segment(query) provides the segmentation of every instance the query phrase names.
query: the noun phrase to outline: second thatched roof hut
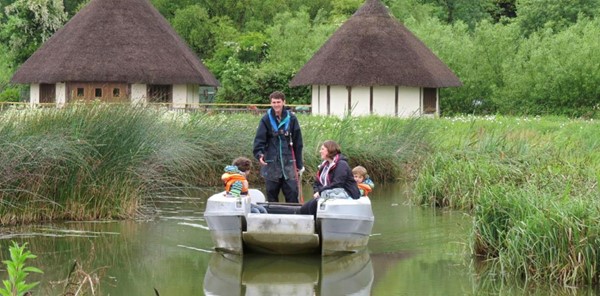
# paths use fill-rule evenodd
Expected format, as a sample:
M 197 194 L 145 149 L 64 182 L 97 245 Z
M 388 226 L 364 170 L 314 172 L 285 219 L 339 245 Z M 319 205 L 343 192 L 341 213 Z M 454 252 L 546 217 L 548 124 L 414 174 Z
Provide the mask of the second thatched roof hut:
M 416 115 L 439 114 L 439 104 L 438 89 L 444 87 L 454 87 L 463 85 L 457 76 L 421 41 L 391 15 L 388 9 L 378 0 L 369 0 L 358 9 L 355 14 L 342 25 L 291 80 L 290 86 L 312 85 L 312 114 L 332 114 L 343 115 L 350 111 L 357 115 L 375 114 L 407 117 Z

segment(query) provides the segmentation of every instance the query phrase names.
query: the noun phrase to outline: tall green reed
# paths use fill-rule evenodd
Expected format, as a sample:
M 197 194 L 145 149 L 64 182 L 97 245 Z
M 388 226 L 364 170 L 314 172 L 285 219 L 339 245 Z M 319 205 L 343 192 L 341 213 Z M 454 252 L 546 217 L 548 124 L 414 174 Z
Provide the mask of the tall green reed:
M 297 114 L 302 129 L 303 143 L 303 158 L 306 171 L 303 180 L 307 182 L 311 182 L 321 161 L 319 154 L 320 145 L 326 140 L 334 140 L 340 144 L 343 152 L 349 159 L 351 165 L 362 165 L 367 168 L 371 177 L 378 182 L 392 182 L 402 179 L 410 178 L 414 172 L 414 163 L 426 151 L 428 136 L 426 120 L 413 119 L 409 120 L 381 117 L 341 117 L 312 116 Z M 202 157 L 206 159 L 204 175 L 220 175 L 225 164 L 230 163 L 236 156 L 245 156 L 253 159 L 252 146 L 255 134 L 261 115 L 235 114 L 216 114 L 194 113 L 185 127 L 185 132 L 194 142 L 203 147 Z M 254 161 L 255 167 L 251 182 L 261 182 L 258 163 Z M 218 176 L 202 181 L 206 185 L 221 185 Z
M 339 143 L 342 149 L 342 153 L 348 157 L 351 166 L 361 165 L 365 167 L 371 177 L 377 182 L 395 182 L 401 180 L 409 180 L 413 178 L 418 167 L 429 151 L 430 134 L 427 119 L 401 119 L 389 117 L 370 116 L 364 117 L 353 117 L 347 116 L 341 117 L 310 116 L 303 123 L 303 131 L 305 146 L 304 156 L 307 170 L 310 174 L 315 173 L 318 164 L 322 161 L 319 156 L 320 145 L 326 140 L 333 140 Z
M 198 183 L 203 186 L 210 186 L 223 185 L 220 176 L 223 172 L 224 166 L 232 163 L 233 159 L 239 156 L 243 156 L 253 159 L 252 148 L 254 137 L 259 123 L 260 117 L 255 115 L 245 114 L 212 114 L 199 112 L 191 114 L 188 120 L 183 121 L 183 128 L 184 136 L 199 148 L 195 157 L 202 159 L 201 166 L 195 168 L 196 174 L 199 176 Z M 256 182 L 260 180 L 258 174 L 251 174 L 249 177 L 252 183 Z M 255 167 L 253 171 L 258 172 L 258 163 L 255 161 Z
M 414 202 L 419 204 L 467 210 L 472 213 L 474 222 L 471 243 L 472 253 L 493 262 L 497 272 L 507 278 L 514 277 L 531 281 L 549 281 L 562 285 L 597 284 L 598 280 L 597 251 L 600 246 L 598 236 L 600 229 L 596 224 L 600 214 L 598 202 L 598 189 L 600 165 L 598 148 L 600 135 L 597 122 L 554 118 L 543 119 L 503 118 L 491 118 L 448 119 L 437 121 L 433 128 L 439 134 L 432 143 L 434 152 L 426 161 L 416 180 Z
M 474 254 L 487 258 L 508 278 L 514 277 L 525 279 L 529 281 L 548 282 L 559 285 L 576 286 L 586 284 L 598 284 L 599 251 L 600 247 L 600 227 L 596 224 L 600 216 L 600 207 L 597 200 L 591 200 L 584 198 L 574 198 L 567 195 L 557 195 L 550 191 L 530 186 L 518 188 L 510 188 L 495 186 L 483 193 L 474 212 L 472 240 L 472 250 Z
M 596 137 L 600 136 L 600 132 L 593 132 L 594 126 L 584 122 L 557 121 L 556 119 L 527 121 L 525 125 L 518 119 L 502 118 L 495 122 L 481 119 L 471 119 L 470 121 L 448 124 L 442 121 L 434 129 L 438 135 L 432 143 L 434 151 L 425 163 L 415 183 L 416 193 L 412 200 L 417 203 L 461 209 L 471 209 L 476 203 L 482 189 L 495 184 L 515 187 L 530 184 L 540 188 L 552 188 L 559 194 L 569 186 L 572 195 L 591 194 L 590 188 L 595 188 L 598 181 L 599 154 L 592 149 L 598 145 L 589 139 L 594 137 L 589 133 L 596 133 Z
M 144 198 L 192 183 L 194 177 L 190 171 L 196 161 L 193 155 L 197 147 L 180 135 L 180 131 L 172 126 L 171 120 L 164 120 L 160 112 L 137 108 L 96 105 L 90 106 L 81 105 L 59 110 L 53 109 L 5 114 L 1 121 L 0 136 L 0 167 L 2 171 L 0 179 L 0 222 L 10 223 L 57 219 L 99 219 L 131 217 L 136 214 L 140 201 Z
M 261 115 L 241 114 L 178 113 L 125 106 L 98 105 L 76 105 L 61 109 L 45 109 L 3 113 L 0 121 L 0 222 L 7 223 L 61 219 L 75 220 L 125 218 L 135 216 L 147 201 L 160 194 L 187 194 L 193 190 L 222 185 L 220 179 L 224 166 L 240 155 L 253 159 L 252 148 L 255 133 Z M 378 117 L 345 118 L 298 115 L 304 140 L 305 182 L 312 181 L 320 160 L 318 150 L 324 140 L 331 139 L 339 142 L 351 165 L 364 165 L 377 183 L 412 178 L 428 148 L 429 137 L 427 120 Z M 250 182 L 256 185 L 262 182 L 256 160 Z

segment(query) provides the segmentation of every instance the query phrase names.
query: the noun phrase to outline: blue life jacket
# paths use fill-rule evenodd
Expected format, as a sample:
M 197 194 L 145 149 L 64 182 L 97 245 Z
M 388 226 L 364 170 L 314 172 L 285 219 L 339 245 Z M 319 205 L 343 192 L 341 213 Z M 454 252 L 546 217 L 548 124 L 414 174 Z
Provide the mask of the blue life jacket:
M 290 115 L 289 111 L 286 110 L 286 117 L 278 124 L 280 125 L 277 124 L 275 119 L 272 114 L 272 110 L 271 108 L 267 110 L 267 111 L 273 132 L 274 135 L 280 135 L 279 130 L 282 126 L 284 127 L 283 131 L 286 136 L 289 135 L 289 131 Z

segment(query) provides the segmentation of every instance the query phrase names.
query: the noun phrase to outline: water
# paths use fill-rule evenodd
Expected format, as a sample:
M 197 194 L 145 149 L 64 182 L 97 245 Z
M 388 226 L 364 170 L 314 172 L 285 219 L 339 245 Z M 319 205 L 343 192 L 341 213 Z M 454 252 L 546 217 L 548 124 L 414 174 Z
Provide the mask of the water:
M 89 283 L 99 283 L 93 287 L 95 295 L 155 295 L 155 290 L 161 295 L 487 295 L 553 294 L 558 295 L 592 294 L 593 291 L 554 289 L 550 287 L 523 288 L 522 284 L 501 283 L 494 274 L 475 269 L 468 254 L 469 217 L 464 213 L 411 206 L 406 202 L 408 191 L 400 184 L 378 185 L 371 198 L 376 219 L 368 253 L 322 259 L 318 256 L 272 256 L 250 255 L 242 258 L 212 252 L 212 242 L 202 214 L 207 196 L 195 198 L 166 198 L 155 201 L 159 212 L 158 218 L 150 221 L 123 221 L 62 223 L 24 226 L 15 228 L 2 228 L 0 236 L 0 252 L 3 261 L 8 258 L 8 247 L 13 240 L 21 244 L 27 241 L 29 250 L 39 257 L 27 262 L 45 271 L 43 275 L 31 274 L 28 281 L 41 281 L 34 295 L 63 295 L 67 289 L 74 292 L 81 282 L 88 283 L 80 288 L 89 289 Z M 76 261 L 81 270 L 67 278 Z M 6 279 L 6 272 L 1 272 L 1 277 Z

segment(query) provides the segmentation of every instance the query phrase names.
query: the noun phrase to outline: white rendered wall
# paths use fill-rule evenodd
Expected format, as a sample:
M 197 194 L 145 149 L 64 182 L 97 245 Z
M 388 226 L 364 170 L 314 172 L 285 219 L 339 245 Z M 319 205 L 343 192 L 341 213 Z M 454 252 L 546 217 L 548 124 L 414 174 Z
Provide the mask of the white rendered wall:
M 373 88 L 373 114 L 387 116 L 396 116 L 395 112 L 396 104 L 395 105 L 396 87 L 394 86 L 378 86 Z M 419 99 L 415 98 L 417 100 Z
M 347 102 L 348 94 L 346 86 L 329 86 L 330 90 L 330 95 L 331 97 L 329 107 L 330 107 L 329 114 L 342 116 L 346 114 L 347 110 Z M 312 88 L 311 113 L 317 115 L 328 115 L 328 110 L 327 85 L 313 85 Z
M 173 108 L 185 108 L 189 106 L 197 106 L 200 102 L 200 86 L 196 84 L 173 84 Z
M 177 84 L 173 86 L 173 108 L 184 108 L 193 106 L 197 106 L 199 103 L 199 85 L 191 84 Z
M 351 101 L 352 115 L 360 116 L 361 115 L 370 115 L 370 87 L 360 86 L 355 86 L 351 88 Z M 346 102 L 348 95 L 346 93 Z
M 39 104 L 40 94 L 40 84 L 31 84 L 30 87 L 30 105 L 34 105 Z
M 183 84 L 176 84 L 172 86 L 173 91 L 172 102 L 172 107 L 175 108 L 184 108 L 186 107 L 187 99 L 187 85 Z
M 398 87 L 398 117 L 421 116 L 421 90 L 417 87 Z M 377 86 L 373 88 L 373 114 L 378 115 L 391 116 L 395 116 L 396 100 L 395 86 Z M 370 87 L 364 86 L 353 86 L 351 90 L 352 115 L 370 115 Z M 348 109 L 348 90 L 346 86 L 330 86 L 330 115 L 344 116 Z M 327 85 L 312 85 L 312 99 L 311 104 L 312 110 L 312 114 L 319 115 L 327 115 Z
M 59 107 L 63 107 L 66 103 L 67 92 L 66 83 L 56 83 L 55 88 L 55 92 L 56 98 L 55 96 L 56 106 Z
M 346 115 L 349 109 L 348 104 L 348 91 L 346 86 L 330 86 L 330 115 L 337 115 L 341 117 Z M 325 112 L 327 111 L 325 107 Z
M 131 101 L 133 105 L 144 105 L 147 101 L 146 95 L 147 93 L 146 84 L 131 84 Z
M 398 104 L 399 104 L 398 111 L 398 117 L 407 118 L 407 117 L 420 116 L 421 114 L 421 93 L 420 88 L 414 87 L 399 87 Z
M 312 85 L 311 108 L 311 114 L 316 115 L 321 115 L 326 114 L 326 86 L 322 85 Z

